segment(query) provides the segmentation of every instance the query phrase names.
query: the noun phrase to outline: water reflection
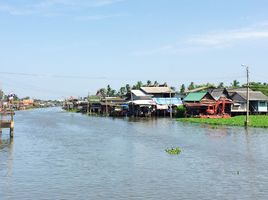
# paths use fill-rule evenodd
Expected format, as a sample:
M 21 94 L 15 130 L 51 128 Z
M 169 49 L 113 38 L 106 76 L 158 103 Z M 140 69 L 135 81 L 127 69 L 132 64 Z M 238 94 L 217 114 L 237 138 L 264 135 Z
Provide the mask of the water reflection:
M 6 177 L 10 177 L 12 176 L 13 162 L 13 156 L 14 142 L 13 138 L 3 139 L 1 136 L 0 138 L 0 174 L 5 176 Z M 9 182 L 7 179 L 7 183 Z
M 16 116 L 16 133 L 14 139 L 0 137 L 0 195 L 0 199 L 39 199 L 44 196 L 44 199 L 92 199 L 96 200 L 109 199 L 158 199 L 162 200 L 190 199 L 267 199 L 268 177 L 268 145 L 268 137 L 267 130 L 259 129 L 251 129 L 245 130 L 240 127 L 217 127 L 194 124 L 184 124 L 168 119 L 146 119 L 94 117 L 89 117 L 80 114 L 66 113 L 55 109 L 18 112 Z M 183 150 L 180 156 L 171 156 L 165 153 L 165 149 L 171 146 L 179 146 Z

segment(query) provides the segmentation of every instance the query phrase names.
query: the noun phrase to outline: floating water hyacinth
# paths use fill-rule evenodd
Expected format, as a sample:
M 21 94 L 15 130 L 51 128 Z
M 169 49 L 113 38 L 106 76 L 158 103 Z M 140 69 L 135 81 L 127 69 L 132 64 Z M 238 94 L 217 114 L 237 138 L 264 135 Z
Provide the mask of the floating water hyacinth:
M 174 148 L 174 147 L 170 148 L 169 148 L 165 150 L 168 154 L 173 155 L 179 155 L 181 153 L 181 149 L 178 147 Z

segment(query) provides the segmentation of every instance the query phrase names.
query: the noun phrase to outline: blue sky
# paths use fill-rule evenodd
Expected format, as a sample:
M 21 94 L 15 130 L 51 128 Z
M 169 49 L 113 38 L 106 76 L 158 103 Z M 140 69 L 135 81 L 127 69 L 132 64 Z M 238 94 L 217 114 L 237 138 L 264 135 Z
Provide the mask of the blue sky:
M 145 81 L 149 79 L 168 83 L 177 87 L 182 83 L 188 84 L 192 81 L 199 83 L 211 82 L 215 83 L 224 82 L 228 84 L 235 79 L 245 82 L 245 71 L 241 64 L 246 64 L 250 66 L 251 80 L 256 81 L 267 82 L 268 66 L 268 0 L 204 0 L 200 1 L 192 0 L 0 0 L 0 86 L 6 93 L 13 92 L 21 96 L 29 96 L 37 98 L 61 98 L 69 96 L 86 96 L 88 92 L 93 95 L 99 87 L 104 87 L 108 84 L 117 89 L 122 85 L 128 83 L 132 84 L 140 80 Z

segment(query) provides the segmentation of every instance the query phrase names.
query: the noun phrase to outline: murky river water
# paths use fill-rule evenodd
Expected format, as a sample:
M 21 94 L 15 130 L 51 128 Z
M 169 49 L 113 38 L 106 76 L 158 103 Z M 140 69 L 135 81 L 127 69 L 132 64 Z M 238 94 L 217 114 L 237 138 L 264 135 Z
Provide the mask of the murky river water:
M 243 128 L 209 128 L 208 126 L 192 124 L 185 124 L 167 119 L 133 121 L 125 119 L 118 119 L 95 117 L 88 117 L 78 114 L 66 113 L 57 108 L 17 112 L 15 120 L 15 136 L 13 140 L 9 139 L 8 131 L 4 131 L 0 140 L 0 199 L 14 199 L 18 200 L 29 199 L 90 199 L 94 200 L 111 199 L 136 199 L 153 200 L 192 199 L 268 199 L 268 129 L 251 129 L 247 131 Z M 182 148 L 182 153 L 178 157 L 166 154 L 165 149 L 172 146 L 178 146 Z

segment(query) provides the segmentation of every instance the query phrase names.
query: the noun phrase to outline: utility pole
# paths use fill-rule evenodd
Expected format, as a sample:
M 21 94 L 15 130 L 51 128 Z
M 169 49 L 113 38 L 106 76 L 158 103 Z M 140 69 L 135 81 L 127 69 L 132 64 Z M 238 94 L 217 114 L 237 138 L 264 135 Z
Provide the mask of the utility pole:
M 89 93 L 88 91 L 87 104 L 87 115 L 89 115 Z
M 246 67 L 247 81 L 247 104 L 246 113 L 246 117 L 245 126 L 247 127 L 249 124 L 249 107 L 250 109 L 249 102 L 250 97 L 249 94 L 249 86 L 250 88 L 249 79 L 249 67 L 245 65 L 241 65 L 245 67 Z
M 173 113 L 171 112 L 173 112 L 172 108 L 171 95 L 172 97 L 171 92 L 172 92 L 170 87 L 170 117 L 172 120 L 173 116 L 172 117 Z
M 107 103 L 107 96 L 108 96 L 107 94 L 105 98 L 106 110 L 106 116 L 108 116 L 108 103 L 107 105 L 108 101 Z

